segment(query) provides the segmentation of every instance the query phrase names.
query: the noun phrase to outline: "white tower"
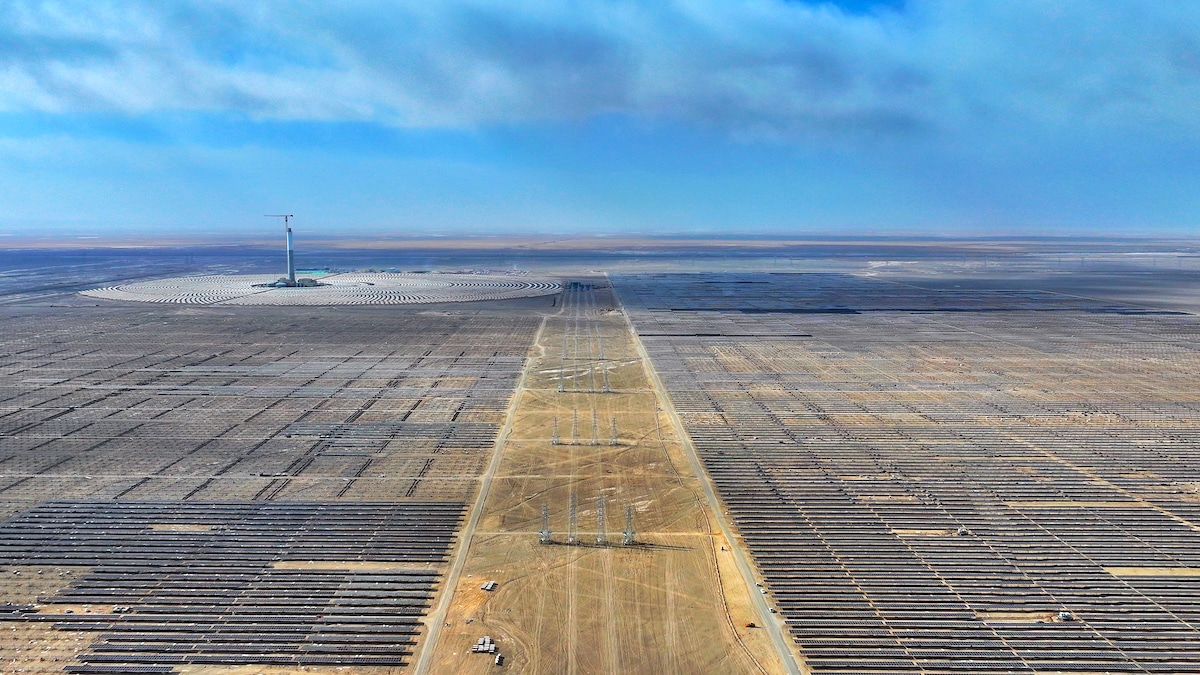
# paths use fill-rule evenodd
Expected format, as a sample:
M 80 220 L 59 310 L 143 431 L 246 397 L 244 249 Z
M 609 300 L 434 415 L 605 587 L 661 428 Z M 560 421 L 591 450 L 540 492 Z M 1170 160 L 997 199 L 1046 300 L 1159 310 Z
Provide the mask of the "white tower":
M 269 214 L 265 217 L 280 217 L 284 219 L 286 243 L 287 278 L 290 285 L 294 286 L 296 282 L 294 260 L 293 241 L 293 237 L 289 222 L 294 215 L 290 214 Z

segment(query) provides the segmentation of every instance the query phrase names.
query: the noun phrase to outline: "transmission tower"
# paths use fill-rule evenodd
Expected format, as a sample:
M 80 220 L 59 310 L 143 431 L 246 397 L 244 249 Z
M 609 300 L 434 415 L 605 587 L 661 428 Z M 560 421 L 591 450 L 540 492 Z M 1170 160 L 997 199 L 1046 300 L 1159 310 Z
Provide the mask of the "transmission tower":
M 553 427 L 551 439 L 551 445 L 559 445 L 560 441 L 558 423 L 557 416 L 554 416 L 553 421 Z
M 596 544 L 603 546 L 608 544 L 605 517 L 605 497 L 602 493 L 597 500 L 597 529 Z
M 561 393 L 565 392 L 565 372 L 568 355 L 568 336 L 564 326 L 561 362 L 558 374 L 558 392 Z
M 615 416 L 611 417 L 611 432 L 609 444 L 612 446 L 616 446 L 619 445 L 619 438 L 617 420 Z
M 572 493 L 569 500 L 568 525 L 568 530 L 566 544 L 573 545 L 578 543 L 577 534 L 577 499 L 576 494 Z
M 592 428 L 591 445 L 595 446 L 599 445 L 599 436 L 598 411 L 593 407 L 592 416 Z
M 626 546 L 634 545 L 635 541 L 636 533 L 634 529 L 633 520 L 633 509 L 632 505 L 627 505 L 625 512 L 625 528 L 623 533 L 622 544 Z
M 573 363 L 573 391 L 578 393 L 579 389 L 578 354 L 579 356 L 579 339 L 580 329 L 578 316 L 576 316 L 574 324 L 574 352 L 577 360 Z
M 577 442 L 579 431 L 578 409 L 576 407 L 573 411 L 573 415 L 571 437 L 571 445 L 575 445 Z
M 544 544 L 548 544 L 552 543 L 551 532 L 549 528 L 549 513 L 548 506 L 544 503 L 541 507 L 541 528 L 539 531 L 539 543 Z

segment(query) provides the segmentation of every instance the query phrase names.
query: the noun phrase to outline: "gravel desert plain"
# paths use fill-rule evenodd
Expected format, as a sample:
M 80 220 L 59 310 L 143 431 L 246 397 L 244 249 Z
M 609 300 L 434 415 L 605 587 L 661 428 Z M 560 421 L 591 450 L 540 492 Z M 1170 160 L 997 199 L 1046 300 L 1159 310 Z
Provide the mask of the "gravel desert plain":
M 265 287 L 283 271 L 282 254 L 268 242 L 234 247 L 172 241 L 5 241 L 0 263 L 0 673 L 922 673 L 1200 673 L 1200 241 L 1146 239 L 647 239 L 643 238 L 314 240 L 297 251 L 298 272 L 319 286 Z

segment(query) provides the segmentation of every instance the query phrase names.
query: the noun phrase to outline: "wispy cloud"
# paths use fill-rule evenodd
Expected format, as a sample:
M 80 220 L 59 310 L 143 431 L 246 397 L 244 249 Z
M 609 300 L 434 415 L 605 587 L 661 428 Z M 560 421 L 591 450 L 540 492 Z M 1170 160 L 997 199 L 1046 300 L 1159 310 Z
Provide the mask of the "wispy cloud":
M 1200 4 L 1167 0 L 607 0 L 292 1 L 174 0 L 6 0 L 0 11 L 0 227 L 86 218 L 98 227 L 189 223 L 195 228 L 253 226 L 236 219 L 284 204 L 332 227 L 482 229 L 611 230 L 765 229 L 974 231 L 1193 230 L 1200 177 Z
M 578 119 L 610 114 L 678 122 L 758 137 L 904 135 L 996 125 L 1070 126 L 1095 124 L 1197 130 L 1200 112 L 1200 7 L 1191 3 L 1138 0 L 968 2 L 913 0 L 851 11 L 832 3 L 767 0 L 671 2 L 545 0 L 520 4 L 495 0 L 436 2 L 128 2 L 11 0 L 0 9 L 0 108 L 20 112 L 140 114 L 177 111 L 234 112 L 258 119 L 364 121 L 394 126 L 451 128 Z

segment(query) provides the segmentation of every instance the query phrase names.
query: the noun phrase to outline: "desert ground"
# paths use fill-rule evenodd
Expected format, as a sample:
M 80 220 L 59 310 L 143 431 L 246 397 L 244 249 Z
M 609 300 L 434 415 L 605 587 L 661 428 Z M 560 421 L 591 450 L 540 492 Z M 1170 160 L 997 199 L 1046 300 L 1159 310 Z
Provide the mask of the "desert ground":
M 270 252 L 170 245 L 126 249 L 82 244 L 55 250 L 14 247 L 0 256 L 0 672 L 374 673 L 511 672 L 534 673 L 1180 673 L 1200 670 L 1200 475 L 1198 471 L 1200 246 L 1185 240 L 622 240 L 328 242 L 302 253 L 300 266 L 325 275 L 463 275 L 455 281 L 539 279 L 545 294 L 445 303 L 417 292 L 386 306 L 223 305 L 205 301 L 135 302 L 79 292 L 198 275 L 270 274 L 278 264 Z M 486 635 L 496 652 L 470 651 Z
M 604 277 L 580 281 L 587 290 L 568 292 L 562 313 L 547 318 L 516 399 L 478 521 L 468 531 L 469 540 L 448 606 L 432 615 L 442 625 L 418 672 L 490 672 L 494 659 L 470 651 L 480 637 L 489 636 L 516 672 L 787 672 L 770 636 L 780 632 L 776 616 L 760 610 L 756 581 L 739 572 L 732 545 L 720 528 L 670 417 L 664 410 L 662 393 L 653 387 L 635 338 Z M 604 531 L 599 530 L 597 512 L 604 507 Z M 498 582 L 494 592 L 480 589 L 488 581 Z M 572 499 L 576 505 L 575 526 L 570 523 Z M 548 534 L 541 535 L 543 506 Z M 623 542 L 629 525 L 636 534 Z

